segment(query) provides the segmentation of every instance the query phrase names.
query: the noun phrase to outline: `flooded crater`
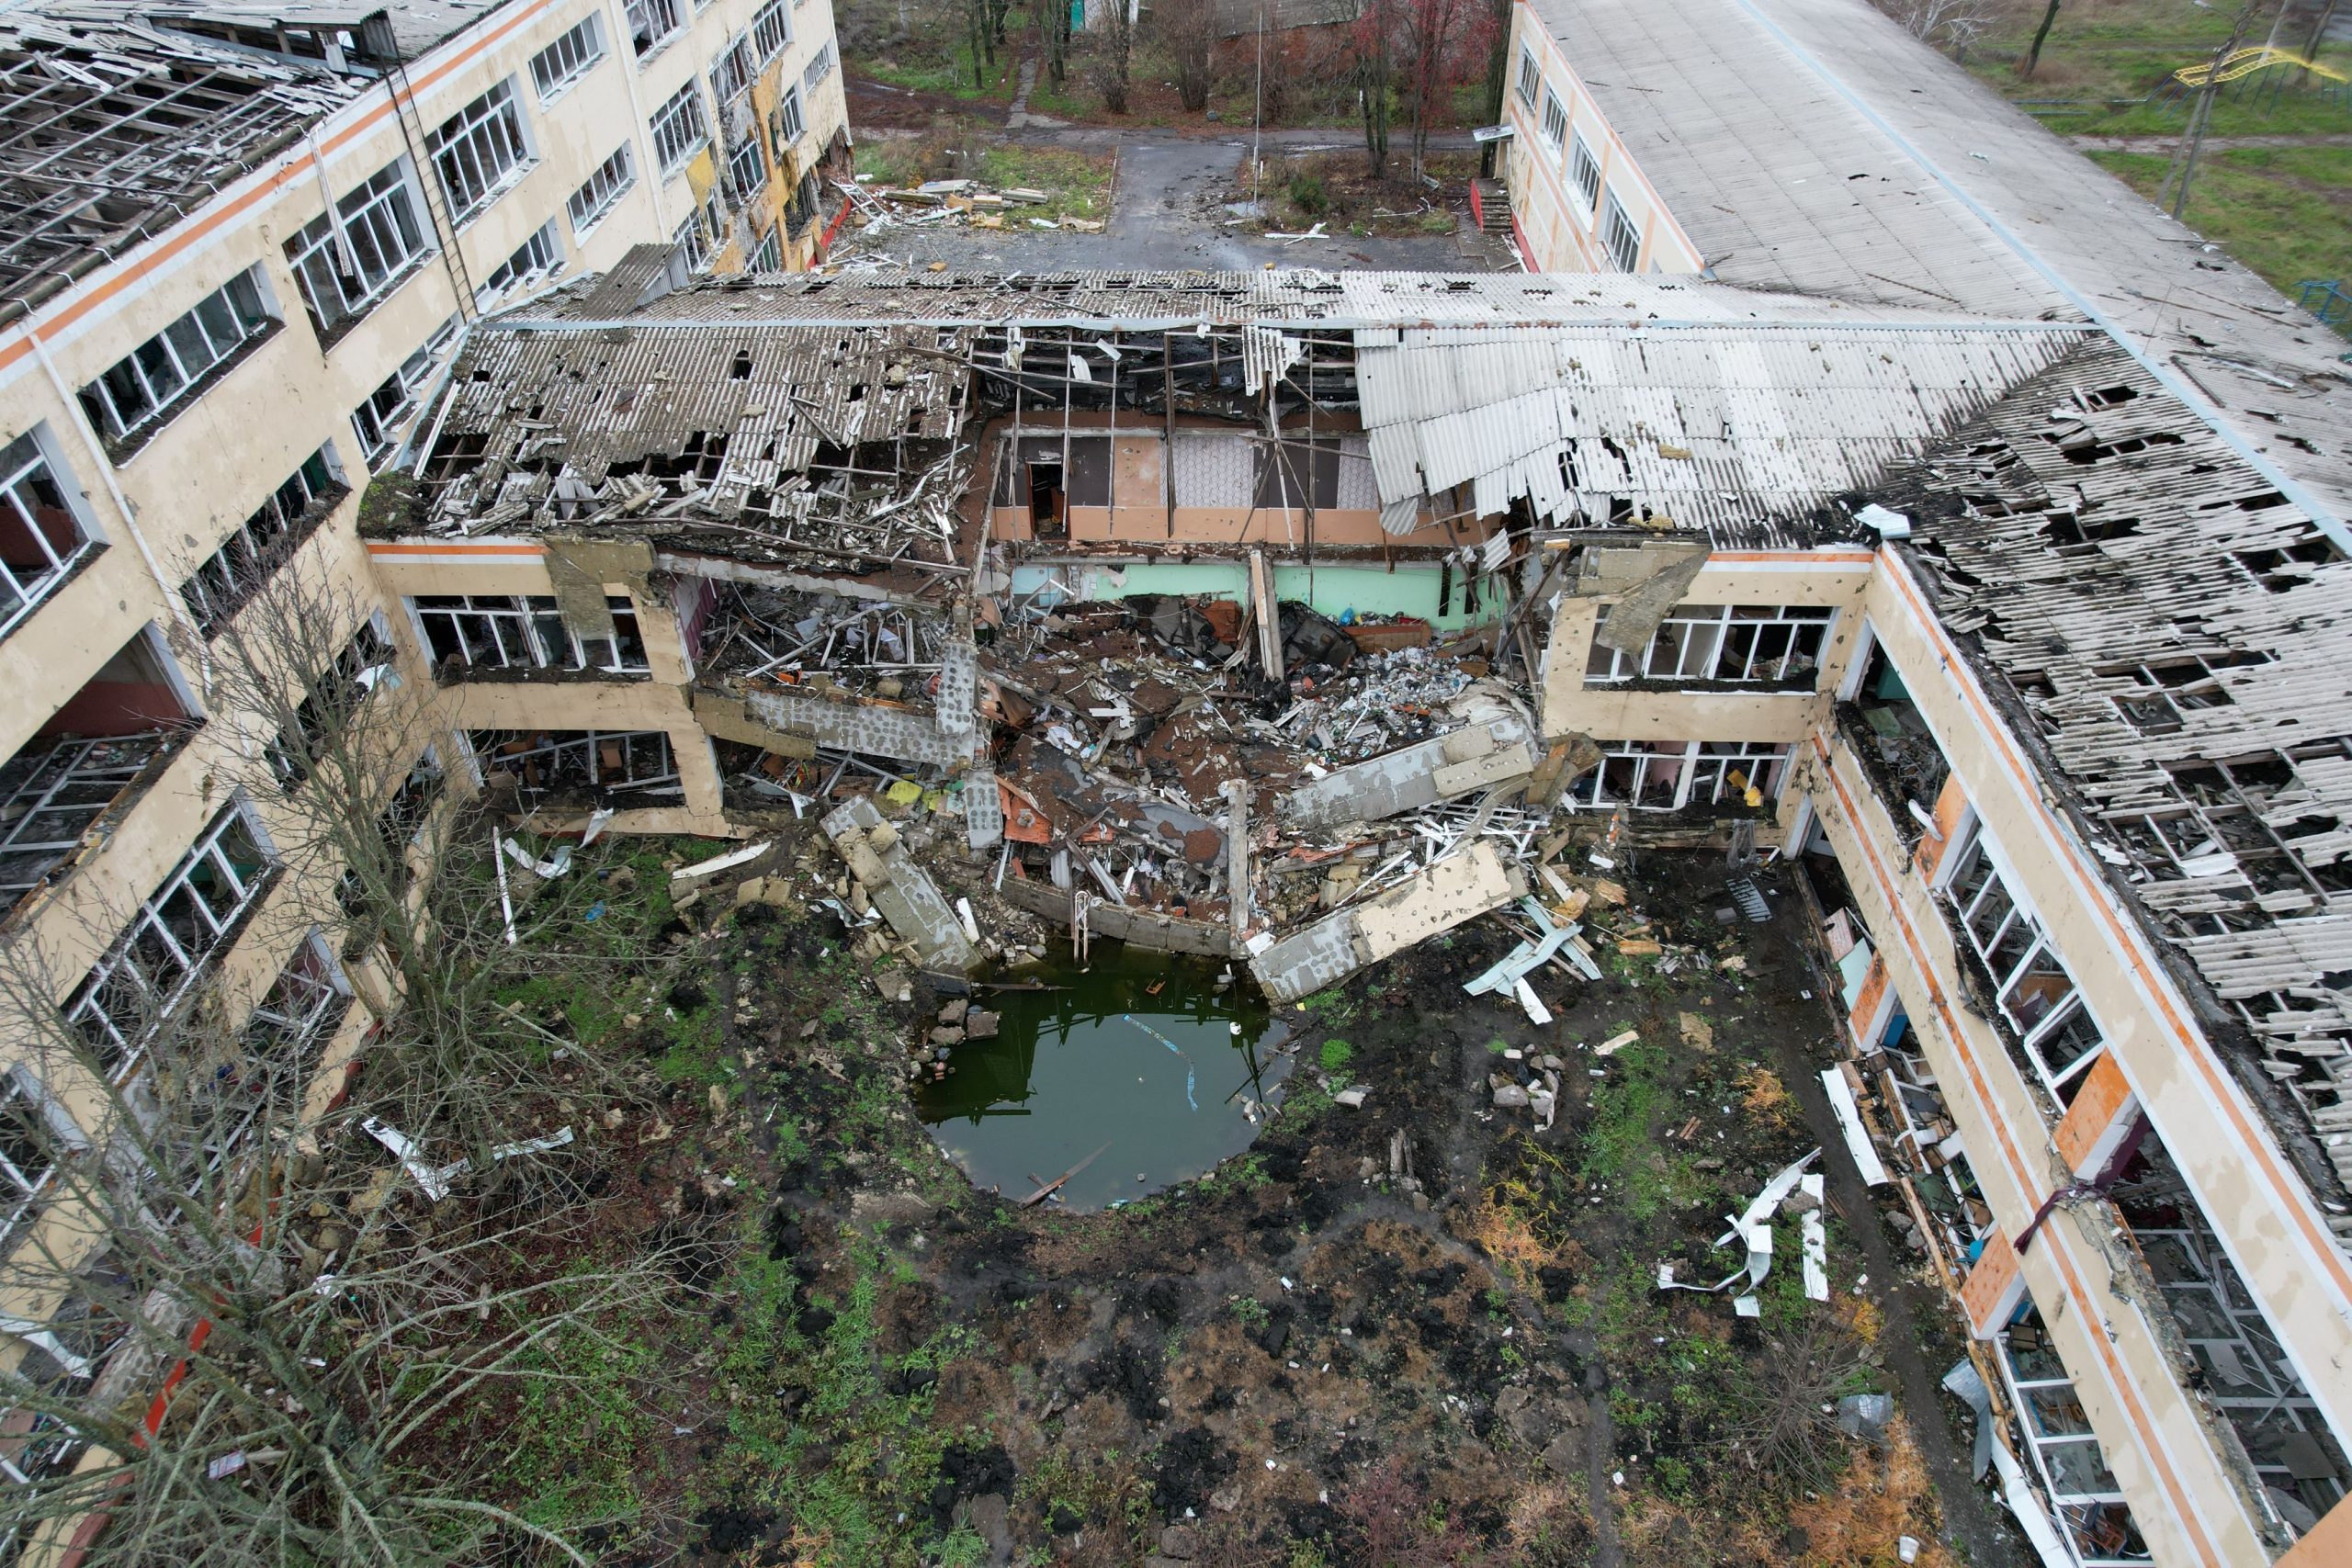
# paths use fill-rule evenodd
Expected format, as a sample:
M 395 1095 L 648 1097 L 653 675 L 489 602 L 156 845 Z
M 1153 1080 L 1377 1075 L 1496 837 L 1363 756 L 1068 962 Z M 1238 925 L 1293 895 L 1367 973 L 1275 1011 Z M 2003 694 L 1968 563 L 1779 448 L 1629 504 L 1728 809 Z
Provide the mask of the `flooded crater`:
M 1095 943 L 1087 966 L 1067 961 L 1023 971 L 1015 982 L 978 990 L 976 1004 L 998 1013 L 998 1033 L 954 1046 L 947 1076 L 922 1080 L 914 1093 L 919 1112 L 940 1145 L 977 1185 L 1017 1201 L 1061 1179 L 1050 1201 L 1072 1210 L 1094 1211 L 1193 1179 L 1249 1146 L 1269 1114 L 1265 1100 L 1290 1071 L 1293 1057 L 1281 1047 L 1288 1032 L 1247 978 L 1225 978 L 1217 965 L 1106 942 Z

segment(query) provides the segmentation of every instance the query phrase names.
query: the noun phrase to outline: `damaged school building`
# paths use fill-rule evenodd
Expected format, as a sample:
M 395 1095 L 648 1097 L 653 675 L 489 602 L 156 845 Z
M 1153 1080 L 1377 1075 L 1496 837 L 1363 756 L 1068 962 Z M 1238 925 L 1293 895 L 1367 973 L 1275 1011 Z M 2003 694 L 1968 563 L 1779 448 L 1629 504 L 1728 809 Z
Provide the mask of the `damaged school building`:
M 899 275 L 691 282 L 654 251 L 475 329 L 399 472 L 369 492 L 361 532 L 402 649 L 444 684 L 455 747 L 493 798 L 545 830 L 609 809 L 615 829 L 760 837 L 806 815 L 838 850 L 849 897 L 924 968 L 976 966 L 1016 943 L 1015 923 L 1227 958 L 1289 1000 L 1489 911 L 1524 911 L 1573 964 L 1576 919 L 1619 843 L 1720 844 L 1804 860 L 1835 895 L 1828 939 L 1850 1025 L 1832 1086 L 1866 1177 L 1899 1186 L 1977 1339 L 1991 1474 L 2048 1562 L 2247 1562 L 2289 1554 L 2352 1486 L 2352 743 L 2340 623 L 2352 584 L 2337 538 L 2111 334 L 2075 319 L 2004 319 L 1611 275 Z

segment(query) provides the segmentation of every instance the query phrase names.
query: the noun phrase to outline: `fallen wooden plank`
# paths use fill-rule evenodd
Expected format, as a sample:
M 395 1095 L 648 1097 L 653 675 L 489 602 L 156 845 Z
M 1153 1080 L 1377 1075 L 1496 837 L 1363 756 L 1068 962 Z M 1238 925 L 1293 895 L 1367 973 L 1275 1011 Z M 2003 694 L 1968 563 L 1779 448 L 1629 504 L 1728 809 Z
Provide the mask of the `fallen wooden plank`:
M 1111 1145 L 1107 1142 L 1091 1154 L 1051 1181 L 1043 1184 L 1035 1192 L 1021 1200 L 1018 1206 L 1026 1208 L 1041 1202 L 1074 1177 L 1092 1164 Z

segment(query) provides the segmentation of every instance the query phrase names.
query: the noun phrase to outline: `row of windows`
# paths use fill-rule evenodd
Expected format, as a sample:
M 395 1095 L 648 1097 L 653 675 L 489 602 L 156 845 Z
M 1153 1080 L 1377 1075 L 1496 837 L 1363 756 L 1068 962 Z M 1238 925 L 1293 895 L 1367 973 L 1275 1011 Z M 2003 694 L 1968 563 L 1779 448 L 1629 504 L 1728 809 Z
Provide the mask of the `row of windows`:
M 1668 740 L 1603 740 L 1601 762 L 1577 781 L 1564 797 L 1572 807 L 1609 809 L 1623 806 L 1634 810 L 1670 811 L 1693 807 L 1762 805 L 1777 798 L 1784 777 L 1791 748 L 1787 744 Z
M 271 577 L 347 491 L 331 444 L 314 453 L 193 572 L 180 592 L 198 628 L 209 637 L 216 635 Z
M 408 602 L 435 665 L 460 664 L 479 669 L 540 669 L 641 675 L 650 671 L 633 605 L 626 596 L 606 600 L 616 634 L 611 638 L 582 638 L 566 626 L 554 597 L 506 595 L 427 595 Z
M 1582 203 L 1582 221 L 1594 231 L 1614 269 L 1626 272 L 1635 271 L 1641 260 L 1642 232 L 1612 188 L 1605 188 L 1600 165 L 1581 130 L 1571 131 L 1571 116 L 1559 96 L 1544 79 L 1531 47 L 1521 45 L 1515 88 L 1522 103 L 1532 111 L 1541 104 L 1541 137 L 1553 154 L 1565 162 L 1569 186 Z
M 1691 682 L 1713 681 L 1747 683 L 1789 682 L 1818 669 L 1835 611 L 1827 607 L 1733 604 L 1682 604 L 1668 612 L 1641 654 L 1631 654 L 1607 646 L 1595 636 L 1586 671 L 1588 684 L 1641 679 Z M 1609 609 L 1601 609 L 1596 632 L 1608 624 Z

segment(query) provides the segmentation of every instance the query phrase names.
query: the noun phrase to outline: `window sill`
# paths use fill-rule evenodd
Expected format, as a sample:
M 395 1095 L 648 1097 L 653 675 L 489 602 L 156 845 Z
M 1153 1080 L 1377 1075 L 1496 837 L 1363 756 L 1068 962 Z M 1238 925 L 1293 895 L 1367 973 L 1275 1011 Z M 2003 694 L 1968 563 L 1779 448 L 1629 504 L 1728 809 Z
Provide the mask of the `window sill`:
M 89 537 L 82 542 L 74 557 L 60 572 L 54 581 L 46 588 L 13 620 L 0 626 L 0 642 L 4 642 L 22 627 L 37 618 L 51 601 L 81 575 L 109 547 L 106 541 Z
M 244 607 L 266 591 L 272 580 L 353 491 L 347 483 L 331 482 L 277 541 L 255 577 L 205 626 L 204 618 L 190 608 L 209 645 L 217 640 Z
M 707 135 L 673 163 L 662 166 L 659 177 L 664 184 L 682 178 L 697 157 L 708 151 L 711 145 L 710 138 Z
M 439 686 L 529 684 L 627 684 L 651 681 L 650 670 L 621 671 L 564 669 L 560 668 L 472 666 L 452 658 L 434 667 L 435 682 Z
M 516 164 L 472 207 L 461 213 L 451 215 L 450 222 L 453 231 L 461 232 L 492 209 L 506 196 L 515 189 L 533 169 L 538 166 L 540 160 L 534 158 Z
M 538 102 L 543 111 L 552 108 L 592 75 L 610 55 L 600 55 L 571 76 L 558 84 L 554 89 L 539 97 Z
M 284 332 L 284 321 L 273 319 L 266 327 L 246 339 L 226 357 L 210 367 L 172 402 L 141 423 L 103 443 L 107 460 L 119 468 L 146 447 L 153 439 L 202 400 L 211 390 L 260 349 Z
M 641 73 L 650 64 L 672 49 L 673 45 L 685 36 L 688 29 L 682 26 L 654 41 L 647 48 L 635 55 L 635 66 Z
M 436 244 L 420 252 L 387 278 L 381 288 L 358 309 L 330 326 L 321 326 L 316 314 L 307 311 L 322 353 L 329 352 L 368 321 L 404 286 L 440 254 Z

